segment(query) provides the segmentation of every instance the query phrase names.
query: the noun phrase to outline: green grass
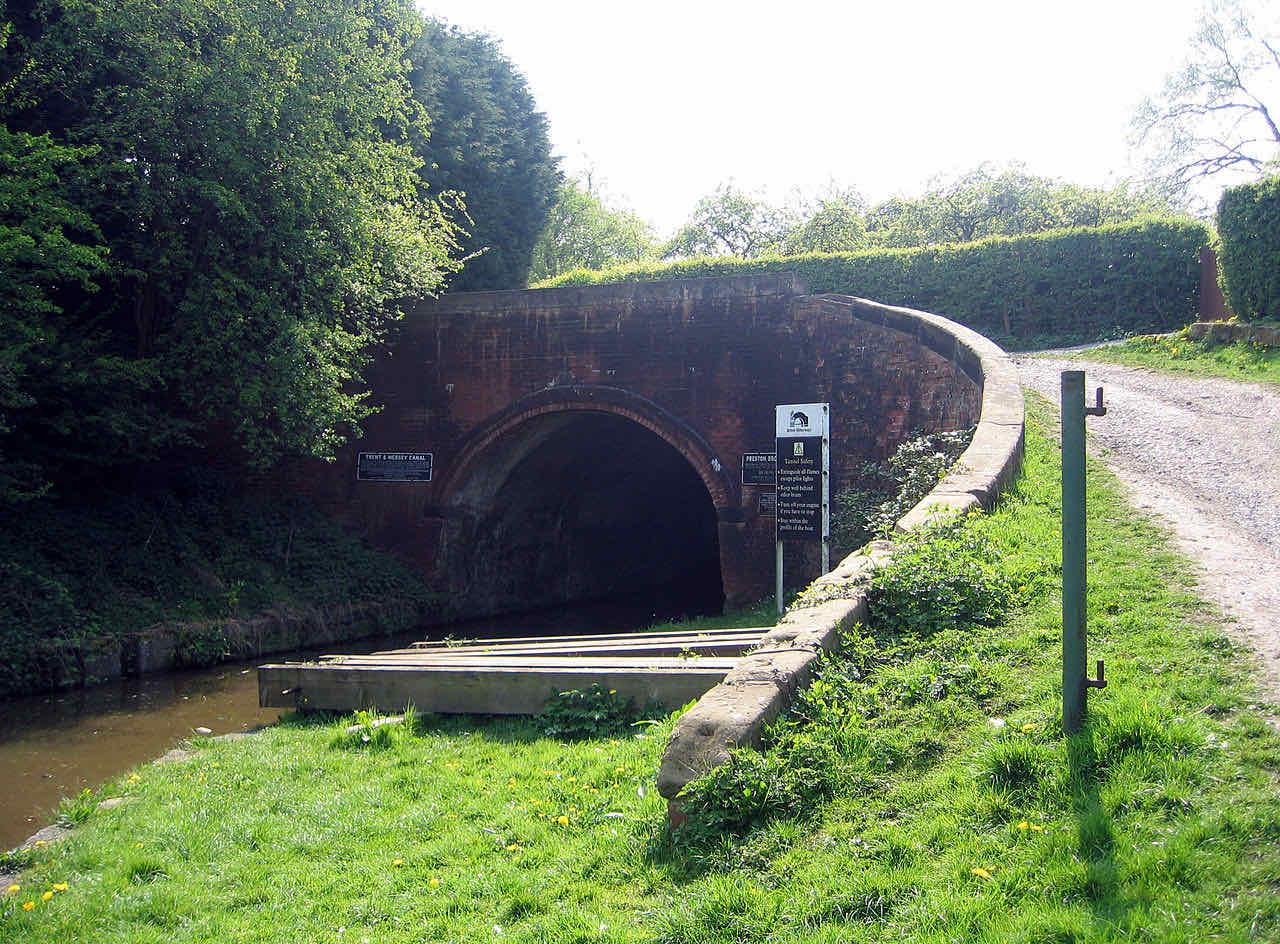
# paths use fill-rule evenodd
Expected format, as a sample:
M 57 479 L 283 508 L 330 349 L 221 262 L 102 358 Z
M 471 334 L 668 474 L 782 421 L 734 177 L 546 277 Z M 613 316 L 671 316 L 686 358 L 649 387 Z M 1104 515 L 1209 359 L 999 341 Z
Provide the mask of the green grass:
M 1008 617 L 994 625 L 913 623 L 896 638 L 867 630 L 843 660 L 830 662 L 804 705 L 811 719 L 789 718 L 788 763 L 804 753 L 839 773 L 793 813 L 763 813 L 738 832 L 668 834 L 652 781 L 672 721 L 637 728 L 633 736 L 568 743 L 541 736 L 538 720 L 418 719 L 415 727 L 365 741 L 343 734 L 351 720 L 290 721 L 237 743 L 206 743 L 187 761 L 145 767 L 102 791 L 131 795 L 122 806 L 90 814 L 66 843 L 35 850 L 18 892 L 0 902 L 0 940 L 20 942 L 354 941 L 693 942 L 1184 942 L 1280 940 L 1280 740 L 1257 701 L 1243 655 L 1226 638 L 1215 614 L 1192 594 L 1187 569 L 1159 531 L 1127 507 L 1107 473 L 1090 466 L 1091 655 L 1107 658 L 1108 689 L 1091 694 L 1087 728 L 1068 742 L 1059 732 L 1058 468 L 1046 406 L 1032 407 L 1025 474 L 993 514 L 967 520 L 962 556 L 999 552 L 985 563 L 1013 597 Z
M 1137 336 L 1122 343 L 1074 352 L 1062 356 L 1069 358 L 1146 367 L 1173 373 L 1258 382 L 1280 386 L 1280 349 L 1263 347 L 1250 342 L 1219 344 L 1205 340 L 1195 341 L 1187 339 L 1185 330 L 1171 335 Z

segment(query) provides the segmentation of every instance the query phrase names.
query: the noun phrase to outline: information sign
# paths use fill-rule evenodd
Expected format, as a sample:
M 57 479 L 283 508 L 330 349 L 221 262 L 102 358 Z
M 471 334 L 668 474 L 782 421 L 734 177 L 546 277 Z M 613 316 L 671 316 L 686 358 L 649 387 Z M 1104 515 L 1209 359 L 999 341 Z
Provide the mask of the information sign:
M 829 569 L 829 498 L 830 410 L 827 403 L 777 405 L 775 413 L 776 469 L 776 590 L 778 613 L 783 613 L 783 543 L 785 539 L 817 540 L 821 541 L 821 558 L 822 574 Z
M 758 513 L 761 516 L 776 516 L 777 506 L 777 498 L 776 493 L 772 492 L 763 493 L 759 496 Z
M 360 452 L 358 456 L 357 471 L 357 480 L 364 481 L 402 483 L 430 483 L 432 479 L 433 463 L 433 454 L 421 452 Z
M 775 483 L 776 461 L 775 453 L 770 452 L 750 452 L 742 454 L 742 471 L 741 476 L 743 485 L 764 486 L 772 487 Z
M 823 489 L 823 441 L 821 436 L 779 440 L 777 479 L 777 533 L 779 538 L 820 540 L 823 535 Z

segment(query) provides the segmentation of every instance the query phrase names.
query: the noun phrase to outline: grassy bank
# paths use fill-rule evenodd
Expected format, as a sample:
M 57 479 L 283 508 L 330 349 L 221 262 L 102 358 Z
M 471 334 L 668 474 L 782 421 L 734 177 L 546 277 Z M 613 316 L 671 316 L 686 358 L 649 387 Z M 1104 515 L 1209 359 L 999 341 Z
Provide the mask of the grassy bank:
M 1280 937 L 1280 741 L 1257 703 L 1242 657 L 1191 590 L 1186 568 L 1159 532 L 1127 507 L 1107 474 L 1090 467 L 1092 653 L 1108 660 L 1109 689 L 1092 695 L 1087 729 L 1067 743 L 1058 728 L 1058 469 L 1044 405 L 1032 409 L 1025 474 L 996 511 L 937 536 L 877 584 L 878 628 L 853 634 L 794 715 L 775 730 L 769 750 L 703 782 L 704 809 L 738 812 L 670 837 L 652 783 L 671 720 L 573 743 L 547 738 L 540 720 L 420 719 L 413 727 L 344 732 L 351 720 L 293 720 L 236 743 L 197 742 L 190 759 L 145 767 L 101 791 L 129 798 L 111 810 L 94 810 L 87 799 L 67 811 L 83 822 L 68 841 L 25 854 L 18 888 L 0 901 L 0 939 L 18 941 L 525 941 L 532 942 L 1137 941 L 1273 940 Z
M 0 698 L 81 680 L 80 653 L 156 625 L 250 617 L 270 607 L 295 604 L 315 607 L 392 598 L 408 600 L 427 610 L 432 597 L 401 565 L 367 548 L 304 501 L 282 501 L 252 493 L 226 477 L 194 470 L 161 487 L 95 491 L 90 501 L 44 499 L 0 507 L 0 665 Z M 219 658 L 218 637 L 181 639 L 187 664 L 207 664 Z
M 1207 340 L 1190 340 L 1184 331 L 1169 335 L 1151 335 L 1134 337 L 1125 342 L 1062 355 L 1068 358 L 1145 367 L 1172 373 L 1258 382 L 1280 387 L 1280 349 L 1266 348 L 1247 342 L 1220 344 Z

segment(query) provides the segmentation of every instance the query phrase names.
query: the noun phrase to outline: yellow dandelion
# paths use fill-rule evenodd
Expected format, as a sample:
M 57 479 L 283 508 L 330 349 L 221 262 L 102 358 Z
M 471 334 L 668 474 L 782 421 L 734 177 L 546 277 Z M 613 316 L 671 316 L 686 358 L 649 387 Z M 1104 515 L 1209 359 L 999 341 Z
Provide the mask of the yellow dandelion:
M 576 782 L 577 777 L 571 776 L 567 778 L 567 782 L 572 783 Z
M 41 902 L 46 902 L 53 898 L 54 893 L 52 890 L 48 890 L 41 894 Z
M 510 777 L 507 783 L 511 786 L 515 786 L 517 783 L 516 777 Z
M 615 695 L 617 694 L 617 690 L 615 689 L 610 689 L 609 692 L 610 695 Z
M 393 867 L 399 867 L 404 865 L 404 860 L 399 858 L 391 860 Z
M 1032 831 L 1039 832 L 1043 831 L 1043 826 L 1037 825 L 1032 825 L 1029 827 Z
M 569 822 L 569 816 L 562 814 L 555 818 L 555 822 L 563 826 L 567 826 Z
M 1025 733 L 1035 730 L 1035 725 L 1031 723 L 1025 723 L 1021 726 L 1020 730 Z
M 22 909 L 25 911 L 29 911 L 33 910 L 35 906 L 35 902 L 32 900 L 28 900 L 22 904 Z
M 991 872 L 985 868 L 981 867 L 975 867 L 970 870 L 971 874 L 984 879 L 988 879 L 992 878 Z
M 1017 829 L 1024 831 L 1030 828 L 1029 821 L 1024 820 L 1017 823 Z
M 21 885 L 16 883 L 8 886 L 6 892 L 8 894 L 12 894 L 20 891 Z
M 435 877 L 431 877 L 429 881 L 429 885 L 434 888 L 439 887 L 441 883 L 439 878 Z
M 36 840 L 33 845 L 37 847 L 42 847 L 48 844 L 48 840 Z
M 135 849 L 139 849 L 143 848 L 144 844 L 143 842 L 136 842 L 135 845 Z
M 61 892 L 65 892 L 68 888 L 68 883 L 56 883 L 51 887 L 56 891 Z
M 514 852 L 519 851 L 521 847 L 519 843 L 512 843 L 506 846 L 506 850 L 510 852 Z

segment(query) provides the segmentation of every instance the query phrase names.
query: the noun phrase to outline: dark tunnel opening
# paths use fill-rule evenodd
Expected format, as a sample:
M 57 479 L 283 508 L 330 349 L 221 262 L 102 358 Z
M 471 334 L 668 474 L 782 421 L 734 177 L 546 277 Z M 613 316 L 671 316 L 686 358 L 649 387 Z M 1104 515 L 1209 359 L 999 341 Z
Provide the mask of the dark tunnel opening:
M 488 450 L 463 488 L 453 497 L 446 553 L 451 591 L 465 594 L 474 612 L 494 614 L 606 599 L 628 600 L 651 611 L 655 620 L 722 612 L 723 598 L 716 512 L 705 485 L 686 457 L 652 431 L 631 420 L 606 412 L 561 412 L 534 418 L 506 435 Z

